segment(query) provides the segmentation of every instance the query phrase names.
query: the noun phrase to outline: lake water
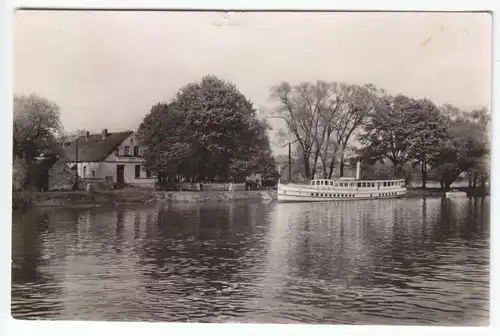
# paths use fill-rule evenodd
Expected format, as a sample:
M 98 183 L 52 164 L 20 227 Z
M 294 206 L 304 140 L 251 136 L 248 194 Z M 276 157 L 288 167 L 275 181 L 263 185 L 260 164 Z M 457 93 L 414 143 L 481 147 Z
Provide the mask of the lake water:
M 457 325 L 486 325 L 489 318 L 489 199 L 406 198 L 402 199 L 299 204 L 255 203 L 239 203 L 204 205 L 144 206 L 113 208 L 36 210 L 13 214 L 12 314 L 15 318 L 28 319 L 102 320 L 115 321 L 301 323 L 330 324 Z

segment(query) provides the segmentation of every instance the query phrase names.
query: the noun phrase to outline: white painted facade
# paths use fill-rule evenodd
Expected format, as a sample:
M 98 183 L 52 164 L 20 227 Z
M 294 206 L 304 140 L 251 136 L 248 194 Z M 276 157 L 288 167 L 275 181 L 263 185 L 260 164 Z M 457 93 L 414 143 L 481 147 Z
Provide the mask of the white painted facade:
M 123 166 L 123 183 L 138 186 L 153 187 L 155 183 L 155 176 L 148 176 L 147 172 L 142 165 L 144 160 L 142 156 L 144 149 L 139 144 L 134 133 L 132 133 L 111 153 L 102 161 L 98 162 L 79 162 L 77 166 L 78 172 L 78 176 L 83 179 L 103 179 L 107 178 L 112 179 L 113 183 L 118 183 L 118 175 L 117 166 Z

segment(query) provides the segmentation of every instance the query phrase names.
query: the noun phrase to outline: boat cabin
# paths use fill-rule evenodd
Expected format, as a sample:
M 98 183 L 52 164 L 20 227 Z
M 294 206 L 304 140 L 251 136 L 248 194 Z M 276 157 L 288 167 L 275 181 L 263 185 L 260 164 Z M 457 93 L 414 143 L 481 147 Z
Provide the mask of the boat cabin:
M 405 186 L 404 180 L 386 180 L 362 181 L 351 179 L 341 179 L 337 180 L 321 179 L 316 179 L 311 181 L 310 185 L 316 188 L 323 188 L 327 189 L 336 188 L 351 188 L 355 189 L 362 188 L 371 188 L 375 189 L 386 188 L 401 188 Z

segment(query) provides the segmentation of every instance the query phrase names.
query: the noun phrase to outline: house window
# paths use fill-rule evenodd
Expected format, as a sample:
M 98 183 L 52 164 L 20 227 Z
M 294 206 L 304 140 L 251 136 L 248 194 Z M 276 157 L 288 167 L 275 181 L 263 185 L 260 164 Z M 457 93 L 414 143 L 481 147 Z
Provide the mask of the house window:
M 149 178 L 151 177 L 151 171 L 148 169 L 146 169 L 146 177 Z
M 118 147 L 115 152 L 115 154 L 117 157 L 120 156 L 120 151 Z
M 83 169 L 83 177 L 86 177 L 86 168 L 88 167 L 84 166 Z
M 125 146 L 124 149 L 124 154 L 125 156 L 129 156 L 130 154 L 130 148 L 129 146 Z
M 134 146 L 133 149 L 133 154 L 135 157 L 139 156 L 139 148 L 138 146 Z
M 136 179 L 140 178 L 141 166 L 139 165 L 135 165 L 135 177 Z
M 92 176 L 95 177 L 95 170 L 92 170 Z

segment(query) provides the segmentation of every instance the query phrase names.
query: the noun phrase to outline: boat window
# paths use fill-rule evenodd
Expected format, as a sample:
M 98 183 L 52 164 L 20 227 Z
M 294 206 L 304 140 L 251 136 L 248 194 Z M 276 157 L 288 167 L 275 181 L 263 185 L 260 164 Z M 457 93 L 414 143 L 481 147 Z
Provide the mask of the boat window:
M 359 181 L 357 185 L 359 189 L 360 186 L 361 188 L 361 183 Z
M 383 182 L 383 186 L 386 187 L 387 186 L 387 182 Z
M 315 185 L 315 181 L 311 181 L 311 185 L 315 186 L 313 185 Z

